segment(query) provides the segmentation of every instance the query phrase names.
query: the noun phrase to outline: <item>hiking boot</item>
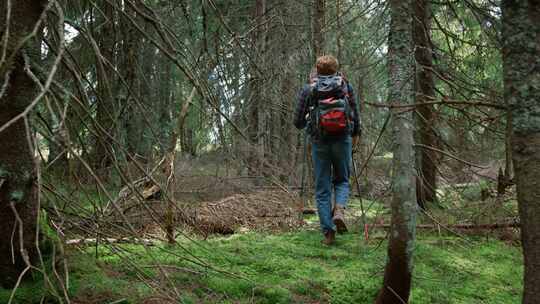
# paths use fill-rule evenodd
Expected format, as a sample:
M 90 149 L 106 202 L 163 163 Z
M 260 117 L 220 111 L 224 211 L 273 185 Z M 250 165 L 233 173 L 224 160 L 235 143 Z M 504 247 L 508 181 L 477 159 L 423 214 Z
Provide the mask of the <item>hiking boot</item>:
M 324 233 L 324 239 L 320 242 L 323 244 L 329 246 L 334 244 L 335 242 L 335 231 L 331 230 Z
M 337 232 L 341 234 L 341 233 L 345 233 L 349 231 L 348 230 L 345 223 L 344 209 L 345 208 L 341 206 L 336 204 L 333 214 L 333 219 L 332 217 L 333 222 L 336 226 Z

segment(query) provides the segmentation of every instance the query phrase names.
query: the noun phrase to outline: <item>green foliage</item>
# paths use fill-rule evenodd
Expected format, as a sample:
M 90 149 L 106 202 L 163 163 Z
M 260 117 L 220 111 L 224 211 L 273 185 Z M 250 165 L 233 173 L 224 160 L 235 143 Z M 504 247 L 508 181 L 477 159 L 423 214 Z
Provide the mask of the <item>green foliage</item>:
M 8 173 L 10 172 L 5 169 L 1 167 L 0 168 L 0 178 L 8 178 L 10 174 Z
M 105 184 L 105 192 L 97 184 L 82 184 L 76 185 L 51 174 L 43 175 L 43 183 L 53 191 L 43 191 L 43 207 L 53 209 L 55 205 L 60 211 L 75 214 L 88 215 L 105 206 L 109 200 L 108 197 L 113 196 L 119 192 L 120 188 L 111 183 Z
M 256 297 L 260 297 L 260 304 L 286 303 L 290 303 L 292 297 L 291 293 L 288 289 L 278 286 L 276 287 L 256 288 L 254 293 Z
M 483 181 L 476 183 L 472 184 L 469 186 L 462 189 L 459 194 L 464 201 L 479 201 L 481 198 L 481 194 L 482 190 L 486 190 L 490 188 L 490 186 L 494 186 L 489 183 L 485 181 Z
M 39 219 L 40 245 L 40 249 L 42 254 L 47 257 L 51 256 L 53 253 L 53 251 L 57 249 L 60 243 L 60 240 L 57 233 L 49 226 L 48 217 L 47 212 L 43 209 L 39 213 L 40 217 Z
M 10 193 L 10 198 L 9 196 L 11 202 L 17 203 L 22 201 L 24 197 L 24 191 L 20 190 L 15 190 Z

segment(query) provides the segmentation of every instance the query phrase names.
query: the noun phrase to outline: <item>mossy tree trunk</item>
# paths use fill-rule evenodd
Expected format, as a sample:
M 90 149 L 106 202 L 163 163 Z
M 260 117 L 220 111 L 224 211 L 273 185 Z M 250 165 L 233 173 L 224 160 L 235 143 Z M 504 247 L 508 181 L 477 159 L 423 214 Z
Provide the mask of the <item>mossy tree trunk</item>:
M 36 254 L 37 192 L 36 183 L 36 171 L 34 159 L 34 152 L 30 144 L 33 140 L 32 136 L 33 132 L 28 129 L 24 119 L 19 119 L 4 130 L 0 132 L 0 142 L 2 146 L 0 150 L 0 234 L 3 238 L 0 242 L 0 285 L 7 287 L 12 286 L 23 271 L 35 260 Z M 0 127 L 24 111 L 30 104 L 37 94 L 37 87 L 24 70 L 24 66 L 27 60 L 39 60 L 39 44 L 33 39 L 26 40 L 23 46 L 19 48 L 20 42 L 28 37 L 37 23 L 47 1 L 25 0 L 11 1 L 11 11 L 9 22 L 9 34 L 7 38 L 6 51 L 0 66 L 0 83 L 7 85 L 0 98 Z M 0 6 L 0 21 L 3 38 L 6 33 L 6 21 L 7 1 L 1 1 Z
M 526 1 L 506 0 L 502 2 L 503 26 L 503 53 L 504 93 L 505 99 L 512 112 L 512 154 L 518 199 L 524 260 L 524 281 L 523 304 L 539 303 L 540 295 L 540 226 L 537 222 L 540 218 L 540 55 L 540 3 L 536 1 Z
M 415 163 L 413 147 L 413 130 L 414 126 L 411 111 L 400 107 L 392 109 L 393 156 L 392 181 L 391 225 L 388 249 L 388 259 L 385 270 L 383 286 L 379 292 L 376 300 L 377 304 L 396 303 L 407 303 L 410 293 L 413 264 L 412 260 L 415 235 L 415 227 L 417 207 L 415 185 Z M 389 94 L 389 103 L 399 105 L 411 104 L 413 99 L 412 84 L 413 74 L 412 27 L 411 1 L 390 0 L 390 7 L 391 19 L 388 42 Z
M 430 37 L 431 35 L 431 6 L 429 1 L 425 0 L 416 0 L 414 4 L 413 30 L 414 50 L 416 62 L 415 101 L 416 104 L 428 103 L 434 101 L 435 86 L 432 72 L 433 68 L 433 54 Z M 437 168 L 435 152 L 429 149 L 422 148 L 416 152 L 420 154 L 417 160 L 419 160 L 417 184 L 417 198 L 419 206 L 425 209 L 428 203 L 432 203 L 436 201 L 436 174 Z M 422 105 L 417 108 L 417 114 L 418 136 L 421 143 L 426 146 L 431 147 L 435 146 L 436 140 L 435 134 L 433 130 L 434 120 L 433 105 Z

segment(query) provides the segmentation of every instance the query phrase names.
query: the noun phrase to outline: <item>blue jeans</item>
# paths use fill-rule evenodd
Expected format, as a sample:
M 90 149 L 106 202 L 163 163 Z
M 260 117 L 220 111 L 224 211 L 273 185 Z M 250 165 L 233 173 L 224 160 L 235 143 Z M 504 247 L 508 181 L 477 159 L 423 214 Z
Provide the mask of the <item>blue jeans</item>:
M 349 135 L 343 138 L 331 141 L 314 140 L 312 146 L 312 157 L 314 166 L 315 184 L 315 195 L 322 233 L 325 233 L 331 230 L 337 230 L 332 220 L 332 192 L 334 195 L 336 204 L 346 207 L 349 196 L 349 180 L 352 146 L 352 140 Z

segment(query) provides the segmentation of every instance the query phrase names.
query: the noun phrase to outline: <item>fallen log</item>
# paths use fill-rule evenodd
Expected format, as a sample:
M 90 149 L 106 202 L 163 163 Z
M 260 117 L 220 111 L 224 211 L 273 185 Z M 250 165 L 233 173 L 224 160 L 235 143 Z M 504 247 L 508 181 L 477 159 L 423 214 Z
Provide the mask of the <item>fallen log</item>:
M 304 208 L 302 211 L 303 214 L 305 215 L 316 214 L 317 211 L 314 209 L 308 208 Z
M 149 239 L 129 238 L 125 237 L 127 238 L 100 238 L 99 240 L 100 243 L 121 243 L 138 244 L 151 246 L 155 245 L 155 242 Z M 76 239 L 66 240 L 65 244 L 68 245 L 94 244 L 99 241 L 98 240 L 95 238 L 85 238 L 81 239 Z
M 490 230 L 508 228 L 520 228 L 520 223 L 496 223 L 492 224 L 464 224 L 444 225 L 422 224 L 416 225 L 416 229 L 433 229 L 444 228 L 455 229 L 474 230 L 476 229 L 481 230 Z M 382 228 L 390 228 L 392 224 L 373 224 L 369 227 Z

